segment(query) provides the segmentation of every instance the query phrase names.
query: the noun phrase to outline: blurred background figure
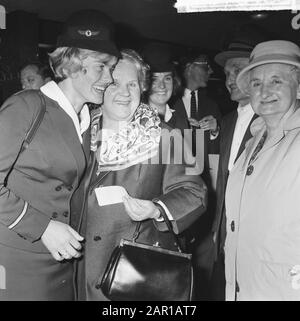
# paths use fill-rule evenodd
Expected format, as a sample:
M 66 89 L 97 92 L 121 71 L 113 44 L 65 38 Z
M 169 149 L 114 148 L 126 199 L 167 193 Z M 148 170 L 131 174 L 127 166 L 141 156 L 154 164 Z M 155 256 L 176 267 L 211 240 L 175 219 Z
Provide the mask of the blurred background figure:
M 45 85 L 45 84 L 53 79 L 53 75 L 51 70 L 49 66 L 40 62 L 31 62 L 23 66 L 20 72 L 20 78 L 22 89 L 40 89 L 41 86 Z
M 209 284 L 212 262 L 212 258 L 207 255 L 207 249 L 204 242 L 207 237 L 210 233 L 212 224 L 214 217 L 216 200 L 215 195 L 215 186 L 219 153 L 219 122 L 221 118 L 221 113 L 217 104 L 213 98 L 208 95 L 207 88 L 209 78 L 213 72 L 208 57 L 203 54 L 182 59 L 182 71 L 184 88 L 182 97 L 177 99 L 172 107 L 177 112 L 184 112 L 188 122 L 188 128 L 193 129 L 193 137 L 192 146 L 193 154 L 195 154 L 197 143 L 195 137 L 196 130 L 200 129 L 204 130 L 204 170 L 201 175 L 208 187 L 208 208 L 205 214 L 200 217 L 185 233 L 189 246 L 189 251 L 193 253 L 196 276 L 196 295 L 198 300 L 205 300 L 209 298 Z
M 215 140 L 218 130 L 218 122 L 221 118 L 221 114 L 217 104 L 212 97 L 208 97 L 207 90 L 208 81 L 213 72 L 207 55 L 201 54 L 193 58 L 187 58 L 183 65 L 184 93 L 182 99 L 190 124 L 190 126 L 203 129 L 206 133 L 207 147 L 207 152 L 210 154 L 218 154 L 218 140 Z

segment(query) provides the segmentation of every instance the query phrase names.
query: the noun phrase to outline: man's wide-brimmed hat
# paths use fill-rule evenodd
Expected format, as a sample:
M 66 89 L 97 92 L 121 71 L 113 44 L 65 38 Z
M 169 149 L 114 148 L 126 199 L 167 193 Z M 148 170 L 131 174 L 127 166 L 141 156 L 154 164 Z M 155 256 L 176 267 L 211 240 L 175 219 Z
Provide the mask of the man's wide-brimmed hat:
M 114 39 L 114 26 L 112 20 L 108 16 L 101 12 L 96 10 L 83 10 L 74 13 L 67 19 L 64 25 L 63 32 L 58 38 L 57 43 L 57 47 L 73 47 L 91 50 L 109 54 L 120 58 L 120 53 L 115 44 Z
M 295 66 L 300 68 L 300 49 L 297 45 L 292 42 L 283 40 L 274 40 L 272 41 L 262 42 L 255 47 L 251 53 L 250 58 L 249 65 L 244 68 L 239 74 L 236 81 L 238 86 L 240 90 L 247 93 L 247 89 L 249 82 L 249 71 L 258 66 L 266 64 L 275 63 L 281 63 Z
M 215 57 L 215 62 L 219 65 L 223 67 L 225 66 L 227 60 L 233 58 L 246 58 L 250 57 L 250 54 L 256 45 L 261 42 L 266 41 L 266 35 L 264 31 L 255 29 L 252 25 L 243 25 L 240 30 L 236 31 L 235 35 L 232 38 L 230 42 L 227 46 L 225 50 L 219 53 Z

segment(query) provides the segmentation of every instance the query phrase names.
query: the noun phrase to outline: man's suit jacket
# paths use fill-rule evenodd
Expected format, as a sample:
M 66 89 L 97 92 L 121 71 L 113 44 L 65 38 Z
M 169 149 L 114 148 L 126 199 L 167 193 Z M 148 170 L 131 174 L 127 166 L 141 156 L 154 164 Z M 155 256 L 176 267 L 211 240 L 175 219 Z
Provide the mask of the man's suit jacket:
M 217 240 L 216 255 L 224 246 L 226 230 L 225 229 L 226 226 L 225 221 L 225 194 L 228 176 L 229 175 L 228 166 L 230 156 L 231 146 L 233 138 L 235 127 L 237 121 L 238 115 L 237 110 L 235 110 L 223 117 L 221 122 L 220 141 L 220 154 L 218 171 L 217 182 L 217 190 L 216 188 L 217 199 L 216 212 L 214 222 L 212 227 L 212 231 L 217 233 Z M 252 136 L 250 132 L 250 126 L 254 119 L 258 116 L 254 115 L 251 120 L 249 124 L 245 133 L 236 158 L 235 162 L 242 153 L 245 148 L 245 144 Z
M 198 106 L 196 119 L 199 120 L 206 116 L 211 115 L 216 118 L 219 123 L 221 120 L 221 113 L 216 102 L 208 96 L 205 88 L 199 88 L 197 94 L 198 92 Z M 205 134 L 205 154 L 219 154 L 219 139 L 217 138 L 214 140 L 210 140 L 210 132 L 206 130 Z M 182 98 L 178 98 L 172 106 L 171 108 L 175 110 L 178 115 L 184 115 L 185 118 L 187 118 L 187 114 L 185 108 Z M 190 128 L 187 122 L 187 128 Z

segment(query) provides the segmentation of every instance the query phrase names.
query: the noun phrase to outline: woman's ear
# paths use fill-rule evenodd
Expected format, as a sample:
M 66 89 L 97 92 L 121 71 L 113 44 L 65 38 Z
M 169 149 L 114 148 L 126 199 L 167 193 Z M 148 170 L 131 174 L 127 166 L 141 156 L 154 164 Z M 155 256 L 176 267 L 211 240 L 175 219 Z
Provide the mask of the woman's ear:
M 81 70 L 73 72 L 69 72 L 63 69 L 64 73 L 66 72 L 66 75 L 71 78 L 74 79 L 78 78 L 80 72 L 81 74 L 82 70 Z

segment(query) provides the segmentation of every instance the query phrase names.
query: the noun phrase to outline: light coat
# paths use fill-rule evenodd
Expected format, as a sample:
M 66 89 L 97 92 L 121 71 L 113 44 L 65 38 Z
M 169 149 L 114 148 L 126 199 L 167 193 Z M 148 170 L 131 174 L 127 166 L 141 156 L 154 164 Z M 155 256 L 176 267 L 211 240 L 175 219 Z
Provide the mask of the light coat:
M 227 300 L 246 300 L 300 300 L 299 270 L 300 260 L 300 211 L 299 202 L 300 180 L 300 110 L 298 109 L 293 115 L 286 119 L 284 123 L 278 127 L 276 134 L 266 141 L 263 147 L 252 164 L 254 170 L 247 173 L 247 169 L 250 158 L 265 129 L 260 117 L 253 122 L 251 129 L 256 128 L 256 134 L 249 142 L 245 150 L 230 173 L 227 186 L 226 199 L 227 234 L 225 245 L 226 295 Z

